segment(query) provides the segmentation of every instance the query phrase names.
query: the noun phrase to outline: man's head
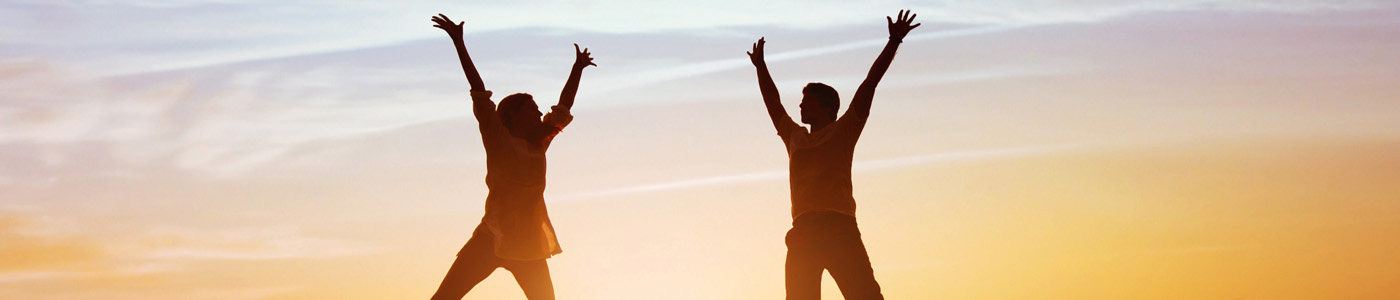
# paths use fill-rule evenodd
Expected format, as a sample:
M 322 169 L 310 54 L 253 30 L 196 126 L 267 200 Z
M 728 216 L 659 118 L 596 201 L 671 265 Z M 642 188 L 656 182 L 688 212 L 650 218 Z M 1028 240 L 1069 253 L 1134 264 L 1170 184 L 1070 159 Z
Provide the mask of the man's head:
M 806 124 L 821 123 L 830 123 L 836 120 L 838 111 L 840 106 L 840 101 L 836 90 L 828 85 L 813 82 L 806 85 L 803 89 L 803 97 L 799 106 L 800 110 L 801 121 Z
M 503 98 L 498 105 L 497 112 L 499 118 L 505 128 L 514 136 L 528 140 L 535 140 L 537 132 L 541 132 L 542 123 L 541 118 L 542 114 L 539 110 L 531 95 L 524 93 L 516 93 Z

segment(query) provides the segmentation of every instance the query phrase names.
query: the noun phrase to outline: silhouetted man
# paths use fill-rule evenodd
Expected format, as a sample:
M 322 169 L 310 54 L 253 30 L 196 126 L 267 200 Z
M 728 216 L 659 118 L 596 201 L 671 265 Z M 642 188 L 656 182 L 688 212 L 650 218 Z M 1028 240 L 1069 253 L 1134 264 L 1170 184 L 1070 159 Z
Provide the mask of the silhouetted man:
M 749 55 L 757 71 L 760 90 L 772 122 L 786 146 L 790 160 L 790 187 L 792 206 L 793 226 L 786 236 L 788 250 L 785 269 L 787 300 L 820 299 L 821 276 L 824 269 L 830 273 L 846 299 L 883 299 L 858 230 L 855 217 L 855 202 L 852 195 L 851 168 L 854 148 L 868 117 L 876 86 L 888 68 L 899 45 L 908 32 L 921 24 L 911 24 L 916 15 L 901 10 L 897 20 L 888 18 L 889 40 L 856 93 L 846 113 L 838 119 L 839 97 L 832 87 L 819 83 L 809 83 L 804 89 L 800 105 L 801 121 L 811 127 L 810 131 L 792 121 L 780 101 L 778 92 L 763 58 L 764 39 L 760 38 Z
M 464 46 L 462 34 L 462 23 L 454 23 L 442 14 L 432 18 L 437 27 L 447 32 L 453 41 L 471 88 L 470 94 L 486 154 L 488 196 L 485 202 L 485 214 L 469 241 L 463 246 L 432 299 L 437 300 L 459 300 L 472 288 L 498 268 L 510 270 L 528 299 L 555 299 L 546 258 L 562 252 L 548 216 L 543 197 L 545 186 L 546 152 L 554 137 L 573 119 L 569 111 L 574 101 L 582 70 L 593 63 L 588 50 L 579 51 L 576 43 L 576 59 L 557 105 L 553 106 L 551 113 L 543 116 L 530 95 L 522 93 L 510 95 L 502 99 L 499 105 L 494 104 Z

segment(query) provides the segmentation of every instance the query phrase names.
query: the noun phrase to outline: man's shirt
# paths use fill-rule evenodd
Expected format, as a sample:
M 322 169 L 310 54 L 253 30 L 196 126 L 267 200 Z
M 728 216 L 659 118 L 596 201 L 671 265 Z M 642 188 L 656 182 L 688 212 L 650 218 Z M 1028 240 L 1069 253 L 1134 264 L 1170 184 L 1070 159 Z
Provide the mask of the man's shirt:
M 792 207 L 792 214 L 794 219 L 807 212 L 826 210 L 854 216 L 856 206 L 852 193 L 851 170 L 854 148 L 865 123 L 853 118 L 842 118 L 815 132 L 809 132 L 807 128 L 792 121 L 790 117 L 784 116 L 777 127 L 779 136 L 783 139 L 790 159 L 789 172 Z

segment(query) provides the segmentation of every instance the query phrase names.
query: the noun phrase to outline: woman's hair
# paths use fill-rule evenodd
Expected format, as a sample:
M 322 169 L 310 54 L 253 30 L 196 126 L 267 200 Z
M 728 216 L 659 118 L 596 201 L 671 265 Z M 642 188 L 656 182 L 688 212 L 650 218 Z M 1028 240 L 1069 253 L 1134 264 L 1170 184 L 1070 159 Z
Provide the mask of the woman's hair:
M 534 103 L 532 96 L 525 93 L 516 93 L 503 98 L 498 105 L 496 110 L 499 119 L 507 130 L 510 130 L 513 123 L 512 120 L 513 114 L 510 113 L 518 110 L 528 103 Z
M 527 104 L 534 104 L 533 97 L 526 93 L 516 93 L 503 98 L 498 105 L 496 113 L 504 128 L 511 132 L 513 121 L 514 114 Z M 545 137 L 554 135 L 560 132 L 561 128 L 547 124 L 542 124 L 545 126 L 540 126 L 524 133 L 525 136 L 520 137 L 533 144 L 537 144 L 542 143 Z

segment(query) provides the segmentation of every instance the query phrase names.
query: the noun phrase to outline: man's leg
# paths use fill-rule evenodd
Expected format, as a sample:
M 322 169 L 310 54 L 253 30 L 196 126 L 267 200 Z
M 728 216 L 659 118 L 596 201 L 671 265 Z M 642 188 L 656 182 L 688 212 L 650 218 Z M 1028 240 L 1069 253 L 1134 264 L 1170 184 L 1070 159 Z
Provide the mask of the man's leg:
M 511 271 L 518 284 L 524 292 L 528 300 L 554 300 L 555 296 L 551 278 L 547 263 L 544 259 L 529 261 L 509 261 L 504 264 L 506 269 Z
M 785 239 L 788 249 L 785 265 L 785 284 L 787 295 L 787 300 L 820 300 L 821 288 L 821 279 L 823 268 L 817 253 L 813 246 L 810 231 L 799 227 L 795 225 L 788 233 Z
M 828 235 L 824 237 L 828 256 L 828 271 L 836 282 L 845 299 L 858 300 L 875 300 L 884 299 L 880 291 L 880 287 L 874 277 L 868 256 L 855 221 L 853 217 L 844 216 L 840 218 L 833 218 L 824 228 Z
M 444 278 L 438 289 L 431 299 L 436 300 L 459 300 L 472 288 L 490 275 L 500 264 L 500 259 L 495 256 L 492 243 L 479 240 L 481 238 L 474 235 L 459 253 L 456 259 Z

